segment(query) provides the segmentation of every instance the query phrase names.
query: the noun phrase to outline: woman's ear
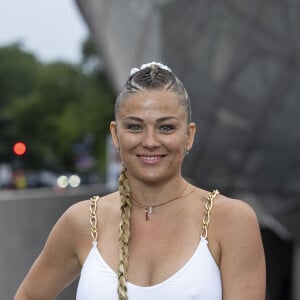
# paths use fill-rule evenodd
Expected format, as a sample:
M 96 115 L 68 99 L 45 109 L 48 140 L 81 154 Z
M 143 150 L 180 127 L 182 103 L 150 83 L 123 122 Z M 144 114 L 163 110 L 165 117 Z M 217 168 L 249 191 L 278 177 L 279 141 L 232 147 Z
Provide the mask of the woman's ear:
M 191 147 L 192 149 L 193 144 L 196 131 L 196 124 L 193 122 L 192 122 L 188 124 L 187 132 L 186 149 L 186 150 L 190 151 Z
M 118 148 L 119 150 L 119 140 L 117 134 L 117 125 L 115 121 L 112 121 L 110 124 L 110 130 L 113 142 L 117 150 Z

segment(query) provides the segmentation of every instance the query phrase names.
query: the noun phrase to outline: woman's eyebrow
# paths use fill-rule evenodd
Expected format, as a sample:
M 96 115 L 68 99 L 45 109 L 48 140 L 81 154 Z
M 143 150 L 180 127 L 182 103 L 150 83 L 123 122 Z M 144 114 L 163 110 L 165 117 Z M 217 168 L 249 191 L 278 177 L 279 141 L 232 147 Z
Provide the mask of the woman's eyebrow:
M 157 124 L 158 123 L 166 121 L 172 120 L 172 119 L 177 121 L 178 119 L 177 117 L 173 116 L 167 116 L 163 117 L 156 119 Z M 126 121 L 128 120 L 140 122 L 144 122 L 145 120 L 141 118 L 133 116 L 129 116 L 125 118 L 122 120 Z
M 161 122 L 168 121 L 174 119 L 174 120 L 178 120 L 178 118 L 174 116 L 164 116 L 166 117 L 162 117 L 156 120 L 157 122 Z
M 138 117 L 133 116 L 129 116 L 123 119 L 125 121 L 129 120 L 141 122 L 144 122 L 144 120 Z

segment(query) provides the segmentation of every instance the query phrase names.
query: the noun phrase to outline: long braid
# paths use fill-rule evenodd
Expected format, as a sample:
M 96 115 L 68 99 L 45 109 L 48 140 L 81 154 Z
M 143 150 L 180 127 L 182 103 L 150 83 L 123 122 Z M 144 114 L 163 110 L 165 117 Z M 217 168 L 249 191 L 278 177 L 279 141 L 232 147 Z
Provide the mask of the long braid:
M 118 122 L 118 115 L 119 109 L 123 102 L 132 94 L 142 90 L 161 90 L 161 89 L 173 91 L 178 97 L 180 103 L 184 108 L 187 114 L 187 119 L 190 123 L 191 116 L 190 100 L 185 88 L 181 82 L 172 72 L 168 67 L 158 63 L 152 63 L 135 70 L 130 76 L 122 88 L 116 100 L 115 107 L 115 117 Z M 126 168 L 123 166 L 119 179 L 119 190 L 121 201 L 120 210 L 121 208 L 121 218 L 118 237 L 119 243 L 119 258 L 118 281 L 118 300 L 128 300 L 127 293 L 127 273 L 129 257 L 130 224 L 131 212 L 131 193 L 129 183 L 126 174 Z
M 128 300 L 127 293 L 127 284 L 126 286 L 127 278 L 127 274 L 129 255 L 130 228 L 131 206 L 130 196 L 131 196 L 130 188 L 126 174 L 126 169 L 123 165 L 120 175 L 119 180 L 119 190 L 121 201 L 120 209 L 121 211 L 121 219 L 119 229 L 119 233 L 118 237 L 119 243 L 119 258 L 118 281 L 118 300 Z

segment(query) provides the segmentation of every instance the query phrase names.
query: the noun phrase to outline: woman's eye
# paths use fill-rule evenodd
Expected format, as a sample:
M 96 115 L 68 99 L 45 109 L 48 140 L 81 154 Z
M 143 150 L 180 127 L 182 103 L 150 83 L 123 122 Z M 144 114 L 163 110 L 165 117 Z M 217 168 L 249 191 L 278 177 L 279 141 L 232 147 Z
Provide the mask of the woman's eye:
M 166 124 L 160 126 L 160 131 L 167 132 L 174 130 L 176 128 L 172 125 Z
M 142 130 L 142 126 L 138 124 L 129 124 L 128 126 L 127 124 L 127 129 L 131 130 L 132 131 L 138 131 Z

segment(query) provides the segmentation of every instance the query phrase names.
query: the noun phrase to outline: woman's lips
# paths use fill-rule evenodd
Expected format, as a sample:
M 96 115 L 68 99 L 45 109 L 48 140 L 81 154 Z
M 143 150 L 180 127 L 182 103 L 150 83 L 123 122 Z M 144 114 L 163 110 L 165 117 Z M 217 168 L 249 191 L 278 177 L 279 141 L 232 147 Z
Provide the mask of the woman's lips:
M 156 163 L 160 161 L 161 161 L 162 158 L 166 156 L 167 155 L 137 155 L 138 158 L 145 163 L 151 164 Z

